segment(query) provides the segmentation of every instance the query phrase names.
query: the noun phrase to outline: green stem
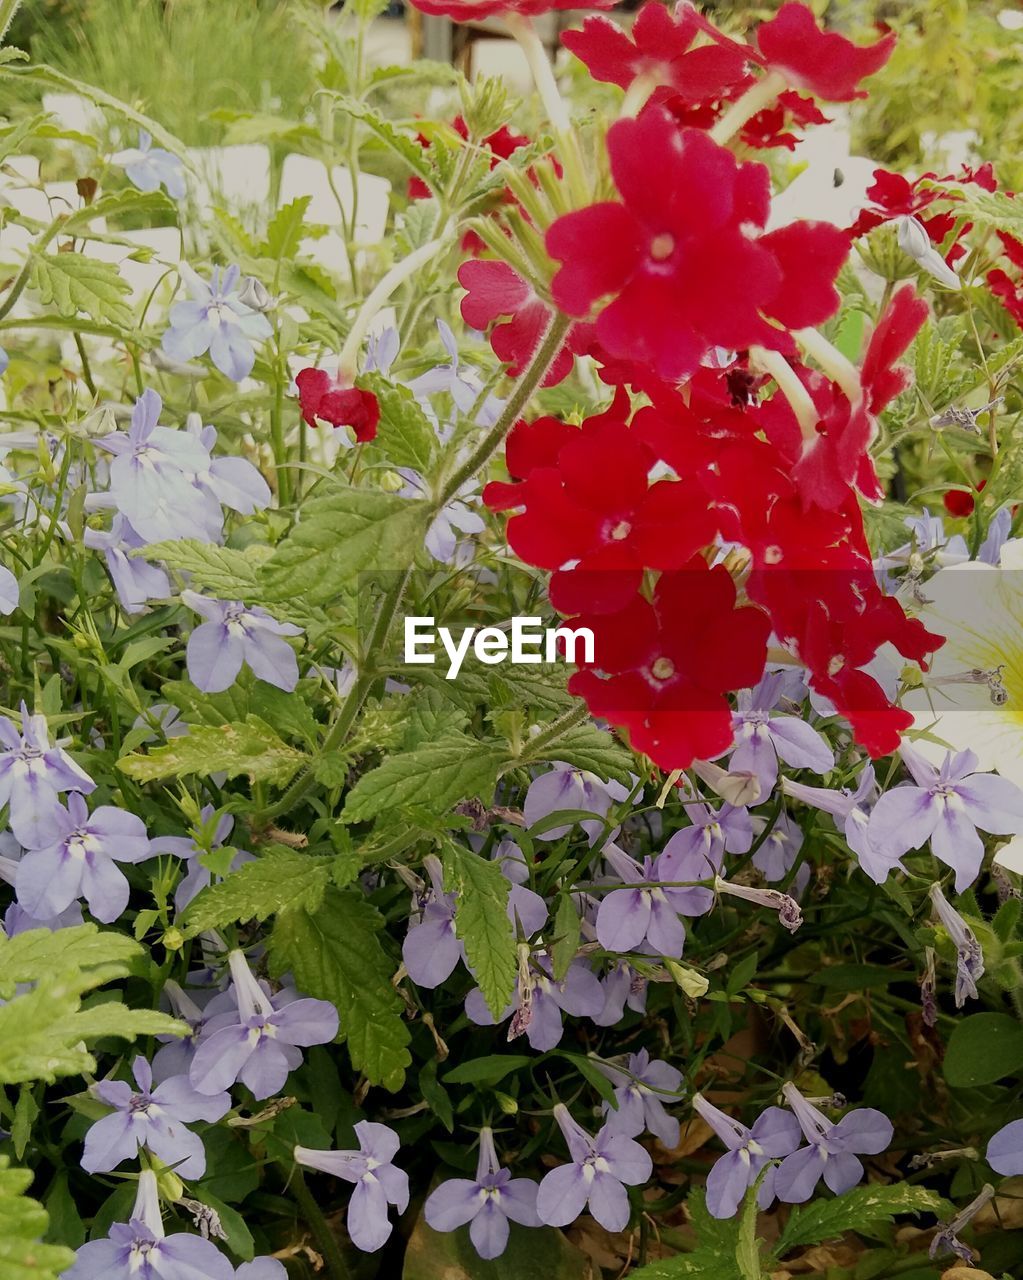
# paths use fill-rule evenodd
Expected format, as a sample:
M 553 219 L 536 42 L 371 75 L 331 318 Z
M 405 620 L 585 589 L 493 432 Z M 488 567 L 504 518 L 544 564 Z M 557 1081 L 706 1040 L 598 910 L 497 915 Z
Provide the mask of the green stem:
M 286 382 L 286 366 L 278 346 L 275 374 L 275 387 L 274 400 L 271 412 L 271 435 L 274 457 L 279 507 L 283 508 L 288 506 L 290 492 L 290 479 L 285 465 L 287 461 L 287 450 L 284 427 L 284 397 Z
M 556 313 L 528 368 L 524 372 L 501 414 L 467 459 L 447 480 L 435 502 L 435 509 L 439 511 L 450 503 L 465 483 L 476 475 L 494 455 L 536 391 L 543 381 L 561 348 L 572 322 L 569 317 Z
M 55 218 L 43 232 L 33 246 L 21 270 L 13 283 L 0 307 L 0 320 L 10 312 L 28 283 L 34 262 L 35 254 L 44 249 L 58 234 L 68 215 L 62 213 Z
M 542 753 L 552 743 L 569 730 L 582 723 L 589 717 L 589 711 L 585 703 L 580 702 L 558 717 L 540 732 L 528 739 L 523 748 L 522 761 L 544 759 Z
M 300 1168 L 296 1165 L 290 1171 L 290 1188 L 307 1224 L 312 1231 L 333 1280 L 350 1280 L 351 1271 L 344 1259 L 334 1235 L 309 1189 Z
M 83 378 L 90 393 L 95 399 L 97 391 L 91 372 L 90 364 L 85 346 L 80 333 L 76 330 L 74 334 L 74 339 L 81 361 Z

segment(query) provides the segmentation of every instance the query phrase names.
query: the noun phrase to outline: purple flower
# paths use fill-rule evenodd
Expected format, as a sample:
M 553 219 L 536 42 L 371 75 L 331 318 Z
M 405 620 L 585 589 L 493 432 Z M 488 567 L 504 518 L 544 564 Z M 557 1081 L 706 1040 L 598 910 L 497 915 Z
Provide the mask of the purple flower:
M 500 1256 L 506 1247 L 509 1235 L 508 1219 L 528 1227 L 540 1227 L 541 1223 L 536 1211 L 537 1185 L 530 1179 L 512 1179 L 510 1171 L 500 1167 L 490 1127 L 483 1127 L 480 1132 L 479 1160 L 475 1179 L 449 1179 L 435 1189 L 428 1198 L 424 1207 L 425 1220 L 435 1230 L 447 1233 L 470 1222 L 470 1239 L 480 1257 L 489 1260 Z
M 74 903 L 58 916 L 42 919 L 33 918 L 16 902 L 12 902 L 3 916 L 3 931 L 9 938 L 36 929 L 45 929 L 51 932 L 55 932 L 61 929 L 81 925 L 83 921 L 81 909 L 78 903 Z
M 615 1026 L 622 1018 L 626 1005 L 635 1012 L 645 1013 L 648 981 L 626 961 L 618 961 L 601 981 L 604 998 L 604 1004 L 600 1012 L 591 1015 L 592 1021 L 599 1026 Z
M 547 904 L 541 896 L 528 888 L 529 870 L 524 854 L 518 845 L 509 838 L 498 842 L 491 855 L 492 860 L 499 862 L 502 873 L 510 883 L 508 906 L 508 914 L 513 923 L 524 936 L 529 937 L 543 928 L 548 916 Z
M 985 539 L 979 548 L 976 559 L 981 562 L 997 567 L 1000 563 L 1002 548 L 1010 536 L 1012 524 L 1012 507 L 1006 506 L 1001 508 L 990 521 Z
M 513 1001 L 498 1019 L 494 1019 L 479 988 L 470 992 L 465 1002 L 465 1013 L 476 1025 L 491 1026 L 513 1016 L 508 1035 L 509 1041 L 524 1033 L 532 1048 L 542 1052 L 555 1048 L 563 1033 L 562 1014 L 593 1017 L 603 1010 L 605 1001 L 600 982 L 584 962 L 575 959 L 570 965 L 564 979 L 559 983 L 553 979 L 550 960 L 545 953 L 528 954 L 528 946 L 520 947 L 520 967 Z
M 957 967 L 954 998 L 957 1009 L 963 1007 L 967 998 L 978 999 L 977 981 L 983 976 L 985 970 L 983 953 L 980 944 L 972 930 L 963 918 L 951 905 L 944 896 L 939 884 L 934 883 L 929 891 L 932 902 L 939 919 L 949 936 L 957 951 Z
M 198 1045 L 188 1074 L 193 1087 L 203 1094 L 217 1094 L 239 1080 L 260 1100 L 280 1092 L 290 1072 L 302 1063 L 302 1055 L 298 1048 L 330 1042 L 338 1033 L 338 1015 L 334 1005 L 322 1000 L 300 997 L 277 1009 L 254 978 L 241 950 L 232 950 L 228 956 L 239 1022 L 215 1030 Z
M 222 525 L 220 506 L 225 506 L 243 515 L 249 515 L 266 508 L 270 505 L 272 497 L 268 484 L 256 466 L 244 458 L 233 456 L 212 457 L 218 434 L 214 425 L 204 425 L 199 413 L 189 413 L 186 423 L 186 431 L 200 444 L 206 455 L 206 465 L 191 476 L 193 484 L 206 495 L 218 514 L 218 531 Z
M 20 591 L 18 581 L 14 574 L 4 566 L 0 565 L 0 613 L 7 617 L 19 607 L 20 597 Z
M 0 806 L 8 803 L 10 828 L 22 846 L 39 849 L 57 838 L 62 829 L 60 819 L 63 811 L 57 798 L 59 793 L 73 791 L 89 794 L 96 785 L 62 748 L 71 739 L 61 739 L 50 745 L 45 716 L 29 714 L 23 701 L 21 707 L 22 735 L 5 715 L 0 717 Z
M 449 363 L 437 366 L 409 382 L 408 387 L 418 399 L 422 400 L 440 392 L 449 394 L 458 413 L 464 416 L 469 414 L 478 401 L 483 388 L 475 369 L 461 364 L 457 341 L 450 327 L 442 320 L 437 320 L 437 326 L 442 343 L 450 358 Z M 476 422 L 485 428 L 494 424 L 503 407 L 503 402 L 489 394 L 476 415 Z
M 867 763 L 861 771 L 855 791 L 812 787 L 785 779 L 782 784 L 785 794 L 832 815 L 859 862 L 861 869 L 877 884 L 883 884 L 891 871 L 896 868 L 903 870 L 901 855 L 893 857 L 883 855 L 871 839 L 869 828 L 870 807 L 877 790 L 873 766 Z
M 782 880 L 788 875 L 799 853 L 804 839 L 802 829 L 783 811 L 778 816 L 771 831 L 761 843 L 752 860 L 754 866 L 761 871 L 768 881 Z M 758 834 L 766 824 L 767 819 L 757 818 L 754 822 L 754 827 Z
M 212 1123 L 222 1118 L 231 1107 L 231 1099 L 226 1091 L 209 1096 L 198 1093 L 184 1076 L 175 1076 L 154 1087 L 151 1065 L 140 1055 L 135 1058 L 132 1071 L 138 1089 L 121 1080 L 103 1080 L 92 1086 L 92 1093 L 114 1109 L 112 1113 L 95 1122 L 86 1133 L 82 1168 L 91 1173 L 112 1171 L 124 1160 L 134 1159 L 142 1148 L 147 1148 L 165 1164 L 172 1165 L 181 1177 L 189 1180 L 201 1178 L 205 1172 L 206 1158 L 201 1138 L 184 1127 L 186 1123 L 202 1120 Z
M 151 842 L 151 851 L 154 855 L 167 854 L 187 860 L 189 864 L 187 873 L 175 890 L 174 900 L 177 911 L 183 911 L 199 892 L 212 884 L 212 872 L 201 862 L 201 856 L 206 850 L 189 837 L 156 837 Z M 235 825 L 234 816 L 224 812 L 218 818 L 210 840 L 210 849 L 216 849 L 225 844 Z M 254 854 L 238 849 L 229 869 L 233 872 L 246 863 L 254 860 Z M 213 805 L 207 805 L 202 808 L 200 816 L 203 824 L 210 823 L 215 811 Z M 171 725 L 168 736 L 177 736 L 176 726 Z
M 598 820 L 584 820 L 580 823 L 593 846 L 605 833 L 604 818 L 613 804 L 625 800 L 629 793 L 625 787 L 614 781 L 604 782 L 594 774 L 561 762 L 554 762 L 552 769 L 533 780 L 528 788 L 523 805 L 524 820 L 528 829 L 555 813 L 573 810 L 594 813 Z M 541 840 L 556 840 L 567 834 L 573 828 L 571 823 L 548 828 L 532 837 Z
M 612 1133 L 606 1124 L 593 1137 L 571 1117 L 566 1105 L 559 1103 L 554 1108 L 554 1116 L 568 1144 L 571 1162 L 549 1172 L 541 1181 L 537 1197 L 537 1212 L 542 1222 L 557 1227 L 568 1225 L 587 1208 L 595 1220 L 610 1231 L 620 1231 L 629 1223 L 630 1211 L 626 1186 L 639 1185 L 647 1181 L 652 1172 L 652 1160 L 647 1151 L 631 1138 Z
M 941 1224 L 930 1244 L 928 1253 L 931 1260 L 945 1253 L 952 1253 L 972 1269 L 974 1255 L 970 1248 L 959 1239 L 958 1235 L 971 1221 L 994 1197 L 994 1188 L 989 1184 L 985 1184 L 978 1195 L 947 1224 Z
M 684 867 L 690 871 L 702 857 L 703 876 L 670 875 L 670 879 L 707 878 L 720 869 L 725 852 L 741 855 L 749 851 L 753 841 L 752 820 L 746 808 L 724 803 L 716 810 L 703 803 L 685 802 L 685 809 L 691 825 L 676 832 L 669 839 L 662 852 L 662 868 Z
M 978 761 L 973 751 L 949 753 L 939 770 L 912 748 L 903 743 L 900 753 L 916 784 L 898 786 L 881 796 L 869 818 L 868 835 L 883 857 L 894 858 L 929 841 L 933 854 L 956 872 L 955 890 L 962 893 L 977 877 L 983 856 L 983 845 L 977 829 L 994 834 L 1018 834 L 1023 832 L 1023 791 L 1013 783 L 994 774 L 975 772 Z
M 779 923 L 793 934 L 801 926 L 803 919 L 799 903 L 791 896 L 775 889 L 747 886 L 718 877 L 715 881 L 715 889 L 718 894 L 735 897 L 778 912 Z
M 373 1252 L 381 1248 L 391 1234 L 392 1226 L 388 1216 L 388 1204 L 395 1204 L 400 1215 L 408 1207 L 409 1187 L 407 1174 L 391 1163 L 400 1146 L 398 1136 L 386 1125 L 361 1120 L 353 1127 L 360 1147 L 358 1151 L 325 1151 L 296 1146 L 293 1151 L 296 1163 L 325 1172 L 355 1184 L 347 1212 L 348 1233 L 353 1243 L 362 1251 Z
M 986 1152 L 986 1159 L 991 1168 L 1004 1176 L 1023 1175 L 1023 1118 L 1009 1123 L 997 1131 L 990 1140 Z
M 233 264 L 222 273 L 219 267 L 213 268 L 210 283 L 204 281 L 184 263 L 178 268 L 192 299 L 175 303 L 170 310 L 171 327 L 163 334 L 162 349 L 172 360 L 186 362 L 209 351 L 214 366 L 235 383 L 248 376 L 256 362 L 252 343 L 270 337 L 273 329 L 264 315 L 248 306 L 237 295 L 239 268 Z
M 642 1049 L 638 1053 L 630 1054 L 624 1068 L 609 1062 L 597 1062 L 598 1069 L 615 1084 L 614 1095 L 618 1105 L 616 1109 L 606 1100 L 603 1107 L 606 1126 L 610 1132 L 631 1138 L 649 1130 L 669 1150 L 679 1144 L 679 1122 L 664 1110 L 664 1101 L 674 1101 L 682 1096 L 682 1074 L 664 1060 L 651 1060 L 647 1049 Z
M 807 768 L 818 774 L 826 774 L 834 765 L 834 755 L 826 740 L 808 724 L 797 716 L 771 716 L 783 691 L 785 679 L 784 673 L 768 673 L 753 690 L 739 692 L 733 721 L 736 743 L 729 765 L 730 772 L 754 774 L 766 796 L 777 782 L 779 760 L 795 768 Z
M 55 832 L 44 848 L 30 848 L 20 860 L 16 880 L 16 894 L 21 905 L 35 917 L 57 916 L 78 898 L 84 897 L 94 918 L 106 924 L 120 917 L 129 902 L 129 883 L 115 862 L 137 863 L 153 856 L 143 820 L 115 806 L 100 806 L 90 816 L 85 799 L 77 792 L 68 796 L 68 807 L 57 804 L 53 814 Z
M 282 1262 L 268 1255 L 240 1265 L 235 1274 L 235 1280 L 288 1280 L 287 1272 Z
M 453 499 L 437 513 L 426 533 L 424 541 L 426 548 L 435 559 L 442 563 L 450 563 L 455 559 L 460 533 L 472 535 L 484 531 L 486 524 L 482 517 L 467 505 L 468 501 L 478 501 L 478 484 L 473 478 L 462 485 Z M 396 467 L 395 470 L 405 482 L 397 492 L 397 496 L 412 499 L 432 498 L 429 486 L 419 472 L 407 467 Z
M 809 1199 L 822 1175 L 827 1186 L 837 1194 L 848 1191 L 860 1181 L 864 1172 L 858 1154 L 876 1154 L 886 1149 L 893 1138 L 893 1126 L 886 1116 L 876 1109 L 863 1108 L 851 1110 L 835 1125 L 802 1096 L 793 1084 L 785 1083 L 783 1092 L 809 1145 L 785 1157 L 775 1173 L 775 1192 L 780 1200 L 790 1203 L 802 1203 Z
M 707 1178 L 706 1199 L 708 1212 L 715 1218 L 726 1219 L 734 1216 L 749 1187 L 755 1184 L 761 1171 L 771 1160 L 789 1156 L 799 1147 L 801 1138 L 799 1125 L 794 1116 L 775 1106 L 767 1107 L 750 1128 L 733 1119 L 697 1093 L 693 1098 L 693 1107 L 727 1148 L 727 1153 L 716 1161 Z M 772 1168 L 765 1175 L 758 1192 L 758 1203 L 762 1209 L 768 1207 L 775 1196 L 774 1177 L 776 1171 Z
M 696 905 L 695 915 L 706 907 L 691 902 L 686 889 L 660 888 L 661 881 L 674 878 L 675 861 L 671 863 L 671 874 L 664 874 L 661 859 L 645 858 L 642 866 L 612 843 L 608 844 L 602 852 L 616 879 L 631 887 L 612 890 L 603 897 L 596 917 L 596 933 L 601 946 L 611 952 L 628 952 L 642 948 L 644 942 L 651 953 L 677 958 L 682 954 L 686 934 L 679 915 Z
M 152 146 L 152 139 L 149 132 L 139 129 L 138 146 L 118 152 L 111 157 L 111 163 L 123 168 L 127 177 L 136 188 L 144 192 L 156 192 L 162 185 L 173 200 L 180 200 L 187 194 L 182 162 L 170 152 L 164 149 Z
M 9 356 L 5 349 L 0 346 L 0 376 L 2 376 L 7 370 L 9 363 Z
M 208 1025 L 216 1018 L 215 1027 L 220 1028 L 225 1013 L 235 1013 L 228 1023 L 233 1024 L 236 1017 L 236 1006 L 231 992 L 193 992 L 203 1002 L 202 1006 L 174 980 L 167 980 L 164 985 L 163 994 L 176 1017 L 187 1024 L 189 1030 L 186 1036 L 157 1036 L 162 1045 L 152 1060 L 153 1078 L 158 1082 L 189 1073 L 196 1048 Z
M 110 495 L 120 513 L 126 517 L 135 533 L 146 542 L 194 537 L 204 529 L 208 521 L 207 503 L 203 494 L 190 482 L 189 475 L 209 465 L 208 455 L 193 435 L 158 425 L 163 401 L 155 391 L 147 390 L 136 400 L 128 433 L 114 432 L 94 442 L 101 448 L 116 455 L 110 465 Z
M 287 692 L 293 691 L 299 678 L 298 664 L 294 650 L 282 637 L 302 635 L 302 628 L 289 623 L 281 623 L 259 608 L 246 606 L 242 603 L 213 600 L 190 590 L 181 592 L 181 602 L 207 620 L 194 629 L 188 640 L 186 658 L 189 677 L 198 689 L 208 693 L 222 692 L 233 684 L 245 663 L 257 677 Z
M 234 1280 L 234 1267 L 213 1243 L 198 1236 L 180 1233 L 165 1237 L 161 1217 L 156 1173 L 147 1169 L 141 1172 L 137 1197 L 129 1223 L 114 1223 L 106 1239 L 90 1241 L 79 1248 L 74 1264 L 62 1274 L 61 1280 L 210 1280 Z
M 108 532 L 86 527 L 83 537 L 84 544 L 91 549 L 103 551 L 108 571 L 122 606 L 127 613 L 140 613 L 150 598 L 166 598 L 173 594 L 166 570 L 128 554 L 147 545 L 145 540 L 138 535 L 124 515 L 117 511 Z

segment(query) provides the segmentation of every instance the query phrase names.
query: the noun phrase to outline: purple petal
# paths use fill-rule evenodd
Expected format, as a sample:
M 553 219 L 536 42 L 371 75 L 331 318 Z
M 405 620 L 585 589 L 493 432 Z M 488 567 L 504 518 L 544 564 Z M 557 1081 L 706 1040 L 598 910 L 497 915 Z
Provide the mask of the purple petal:
M 194 1235 L 176 1234 L 167 1237 L 159 1243 L 159 1263 L 157 1271 L 161 1280 L 234 1280 L 234 1269 L 229 1260 L 209 1241 Z
M 509 1235 L 508 1219 L 493 1199 L 488 1199 L 472 1221 L 469 1234 L 473 1245 L 480 1257 L 485 1260 L 491 1260 L 500 1256 L 505 1250 Z
M 955 786 L 956 792 L 965 804 L 967 816 L 974 825 L 984 831 L 994 834 L 1017 834 L 1023 831 L 1023 790 L 1008 780 L 993 774 L 975 774 Z
M 943 804 L 931 838 L 931 847 L 933 854 L 956 872 L 955 885 L 956 893 L 962 893 L 971 885 L 978 875 L 983 857 L 983 844 L 974 826 L 964 811 L 947 804 Z
M 298 1063 L 288 1052 L 288 1047 L 264 1035 L 259 1041 L 242 1065 L 237 1080 L 251 1090 L 255 1098 L 261 1100 L 280 1092 L 284 1087 L 291 1070 L 302 1061 L 298 1053 Z
M 607 1133 L 605 1128 L 597 1137 L 596 1141 L 599 1152 L 607 1161 L 610 1173 L 619 1181 L 631 1185 L 638 1185 L 648 1180 L 652 1172 L 652 1160 L 645 1148 L 631 1138 Z
M 427 1222 L 434 1230 L 445 1232 L 454 1230 L 472 1220 L 481 1207 L 477 1184 L 470 1179 L 448 1179 L 436 1188 L 427 1198 L 424 1208 L 424 1214 Z
M 245 653 L 245 646 L 241 638 L 230 633 L 227 627 L 220 623 L 208 622 L 200 625 L 190 635 L 186 651 L 186 660 L 189 677 L 200 691 L 211 693 L 222 692 L 232 685 L 240 672 Z
M 381 1248 L 391 1234 L 392 1226 L 388 1216 L 387 1200 L 382 1185 L 370 1174 L 358 1182 L 352 1195 L 347 1212 L 347 1228 L 353 1243 L 364 1252 L 374 1252 Z
M 794 716 L 781 716 L 770 720 L 767 727 L 778 755 L 782 761 L 795 768 L 805 768 L 822 775 L 830 771 L 834 765 L 834 755 L 826 740 L 806 722 Z
M 823 1177 L 826 1185 L 837 1194 L 842 1194 L 858 1184 L 862 1178 L 864 1171 L 862 1163 L 856 1156 L 848 1152 L 840 1152 L 829 1156 L 823 1168 Z
M 810 1198 L 823 1172 L 826 1157 L 819 1147 L 811 1145 L 801 1149 L 786 1157 L 777 1169 L 775 1177 L 775 1192 L 779 1199 L 788 1203 L 803 1203 Z
M 455 935 L 453 917 L 444 912 L 431 915 L 428 911 L 428 916 L 421 924 L 411 927 L 402 946 L 403 959 L 409 975 L 416 984 L 427 989 L 433 989 L 445 982 L 454 970 L 463 954 L 462 944 Z
M 95 1122 L 86 1133 L 81 1164 L 86 1171 L 92 1173 L 111 1171 L 124 1161 L 136 1157 L 139 1144 L 137 1136 L 141 1127 L 144 1134 L 144 1126 L 137 1127 L 131 1113 L 117 1111 Z
M 338 1032 L 339 1021 L 337 1009 L 329 1002 L 311 998 L 301 998 L 289 1004 L 274 1015 L 273 1022 L 281 1039 L 294 1046 L 308 1046 L 327 1043 L 333 1040 Z
M 287 692 L 293 691 L 300 677 L 296 653 L 285 640 L 262 629 L 249 631 L 244 642 L 244 659 L 257 677 Z
M 767 1156 L 774 1157 L 788 1156 L 798 1148 L 802 1140 L 802 1133 L 796 1117 L 791 1113 L 779 1107 L 771 1106 L 764 1111 L 752 1126 L 751 1135 Z
M 62 845 L 55 845 L 48 848 L 25 853 L 18 864 L 15 876 L 15 891 L 19 903 L 33 918 L 44 919 L 58 915 L 81 894 L 82 864 L 64 856 Z
M 252 1052 L 247 1029 L 236 1024 L 219 1030 L 198 1045 L 189 1073 L 189 1081 L 196 1090 L 207 1095 L 219 1094 L 228 1089 L 237 1079 L 240 1071 Z
M 543 1223 L 558 1227 L 566 1226 L 575 1220 L 586 1207 L 588 1188 L 579 1167 L 574 1163 L 559 1167 L 547 1173 L 539 1185 L 536 1206 L 538 1216 Z
M 614 1232 L 621 1231 L 627 1226 L 630 1216 L 630 1208 L 627 1194 L 620 1181 L 608 1173 L 598 1172 L 590 1185 L 588 1201 L 589 1210 L 594 1219 L 608 1230 Z
M 189 1180 L 201 1178 L 206 1171 L 206 1156 L 201 1139 L 182 1124 L 156 1121 L 149 1124 L 145 1145 L 165 1164 L 172 1165 L 182 1178 Z
M 533 996 L 532 1016 L 526 1031 L 528 1042 L 536 1051 L 545 1052 L 553 1048 L 560 1042 L 563 1032 L 563 1024 L 560 1008 L 553 998 L 538 989 Z
M 881 1112 L 872 1108 L 859 1108 L 850 1112 L 835 1125 L 828 1137 L 829 1145 L 833 1145 L 844 1151 L 865 1154 L 877 1154 L 886 1149 L 892 1141 L 894 1131 L 891 1121 Z
M 108 1238 L 85 1243 L 78 1248 L 74 1263 L 70 1268 L 62 1273 L 61 1280 L 116 1280 L 120 1280 L 120 1273 L 123 1273 L 122 1260 L 122 1246 Z
M 82 865 L 82 893 L 88 903 L 90 912 L 98 920 L 104 923 L 112 923 L 122 915 L 127 906 L 130 895 L 128 881 L 108 855 L 97 852 L 87 854 Z
M 231 1108 L 231 1099 L 229 1093 L 203 1094 L 196 1090 L 184 1074 L 163 1081 L 153 1093 L 153 1099 L 156 1104 L 166 1109 L 173 1119 L 184 1122 L 194 1122 L 200 1120 L 213 1123 L 221 1119 Z
M 881 796 L 870 815 L 868 829 L 869 839 L 884 857 L 897 857 L 911 849 L 922 847 L 931 836 L 940 818 L 940 806 L 931 796 L 929 792 L 913 786 L 899 786 Z
M 538 1185 L 530 1179 L 520 1178 L 510 1180 L 501 1188 L 500 1204 L 503 1211 L 513 1221 L 527 1227 L 538 1227 L 542 1224 L 536 1209 Z
M 986 1158 L 992 1169 L 1004 1176 L 1023 1175 L 1023 1118 L 1009 1123 L 993 1135 L 987 1147 Z
M 135 863 L 150 857 L 150 847 L 145 825 L 140 817 L 114 806 L 99 806 L 88 819 L 88 831 L 112 846 L 107 855 L 115 860 Z
M 597 916 L 596 927 L 598 941 L 607 951 L 628 952 L 634 950 L 645 938 L 650 918 L 651 905 L 649 894 L 638 889 L 617 889 L 606 895 L 600 905 Z
M 749 1184 L 750 1167 L 739 1150 L 733 1150 L 719 1158 L 708 1174 L 706 1186 L 706 1202 L 708 1211 L 714 1218 L 727 1219 L 734 1216 Z

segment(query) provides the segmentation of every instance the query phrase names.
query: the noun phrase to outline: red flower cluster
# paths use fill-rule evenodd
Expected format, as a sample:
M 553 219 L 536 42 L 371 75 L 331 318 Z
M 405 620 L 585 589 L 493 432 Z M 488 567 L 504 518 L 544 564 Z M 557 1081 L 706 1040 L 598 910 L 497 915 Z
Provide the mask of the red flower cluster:
M 309 367 L 300 371 L 295 377 L 303 420 L 311 427 L 317 427 L 324 421 L 335 427 L 348 426 L 352 428 L 357 442 L 364 443 L 375 438 L 380 418 L 379 403 L 375 394 L 340 382 L 324 370 Z
M 556 9 L 560 10 L 584 7 L 581 0 L 411 0 L 415 8 L 428 15 L 450 17 L 453 21 L 466 22 L 506 14 L 515 14 L 527 17 L 534 16 Z M 617 0 L 586 0 L 585 8 L 611 9 Z
M 811 9 L 802 3 L 785 3 L 772 19 L 760 25 L 757 32 L 757 42 L 764 66 L 782 74 L 790 87 L 808 91 L 825 101 L 842 102 L 867 95 L 859 87 L 860 81 L 881 69 L 891 55 L 897 37 L 891 32 L 874 44 L 866 47 L 858 46 L 838 33 L 822 31 Z

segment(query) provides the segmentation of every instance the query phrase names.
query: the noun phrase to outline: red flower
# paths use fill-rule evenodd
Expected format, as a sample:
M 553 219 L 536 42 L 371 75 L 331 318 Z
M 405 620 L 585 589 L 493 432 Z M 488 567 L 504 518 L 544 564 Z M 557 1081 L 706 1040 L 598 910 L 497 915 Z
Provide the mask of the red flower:
M 794 133 L 784 131 L 791 126 L 804 128 L 808 125 L 830 123 L 830 119 L 821 112 L 812 98 L 789 90 L 781 93 L 774 104 L 756 114 L 744 125 L 740 133 L 740 140 L 746 145 L 756 149 L 783 147 L 792 152 L 800 140 Z
M 736 590 L 729 573 L 721 566 L 710 569 L 699 556 L 681 570 L 661 575 L 650 602 L 638 594 L 619 613 L 578 617 L 574 625 L 588 625 L 594 633 L 594 663 L 574 673 L 569 682 L 570 691 L 583 697 L 594 715 L 602 716 L 627 731 L 633 748 L 646 753 L 661 769 L 687 768 L 694 759 L 714 757 L 731 746 L 733 735 L 727 692 L 755 684 L 763 673 L 770 622 L 758 607 L 736 607 Z
M 509 374 L 519 376 L 532 358 L 551 322 L 552 311 L 538 296 L 530 285 L 505 263 L 493 260 L 472 260 L 462 264 L 457 273 L 458 282 L 468 291 L 460 304 L 462 319 L 471 327 L 488 333 L 492 348 L 499 359 L 509 364 Z M 586 339 L 581 326 L 575 326 L 576 332 L 571 331 L 567 342 L 555 359 L 542 385 L 554 386 L 565 378 L 573 366 L 573 350 Z
M 819 323 L 835 312 L 840 299 L 832 283 L 849 250 L 847 236 L 829 224 L 797 223 L 755 238 L 750 229 L 765 226 L 769 210 L 769 172 L 760 164 L 740 164 L 731 153 L 697 130 L 678 130 L 668 112 L 654 105 L 635 120 L 618 120 L 608 133 L 611 170 L 623 203 L 598 203 L 559 218 L 547 232 L 547 250 L 563 264 L 551 283 L 554 299 L 566 314 L 584 316 L 598 299 L 614 295 L 596 319 L 596 338 L 612 356 L 650 364 L 661 379 L 678 381 L 693 373 L 710 347 L 745 348 L 755 344 L 789 350 L 792 340 L 766 318 L 799 328 Z
M 950 515 L 960 518 L 970 517 L 975 509 L 975 498 L 973 494 L 963 490 L 953 489 L 946 492 L 943 496 L 943 505 Z M 986 479 L 981 479 L 977 487 L 978 491 L 984 489 L 987 483 Z
M 524 449 L 513 438 L 509 443 L 509 469 L 530 453 L 523 482 L 515 485 L 491 484 L 483 498 L 492 509 L 524 508 L 508 524 L 508 543 L 523 560 L 538 567 L 556 570 L 550 582 L 550 601 L 560 613 L 607 612 L 622 608 L 639 589 L 645 569 L 679 569 L 715 537 L 719 524 L 698 484 L 691 480 L 659 480 L 650 485 L 648 477 L 655 458 L 640 437 L 625 424 L 631 407 L 628 395 L 620 389 L 609 410 L 561 433 L 544 431 L 558 445 L 556 453 L 544 442 L 541 465 L 529 465 L 538 454 L 535 426 L 521 428 L 529 437 Z M 575 561 L 573 569 L 561 567 Z
M 747 80 L 748 48 L 719 36 L 718 42 L 692 48 L 693 40 L 703 28 L 690 5 L 680 6 L 673 15 L 659 2 L 647 2 L 640 10 L 629 34 L 616 21 L 600 16 L 585 18 L 582 29 L 563 32 L 561 42 L 585 64 L 595 80 L 616 84 L 626 90 L 638 76 L 651 77 L 661 86 L 669 86 L 687 103 L 717 99 Z
M 826 101 L 843 102 L 867 95 L 858 87 L 861 80 L 877 72 L 888 61 L 896 41 L 895 33 L 889 33 L 873 45 L 860 47 L 838 33 L 822 31 L 811 9 L 802 3 L 784 3 L 773 18 L 758 27 L 756 37 L 758 46 L 768 67 L 781 73 L 792 87 L 810 91 Z
M 526 16 L 534 16 L 551 11 L 583 7 L 582 0 L 411 0 L 413 6 L 428 15 L 448 17 L 457 22 L 465 22 L 510 13 Z M 618 0 L 586 0 L 585 8 L 611 9 Z
M 880 318 L 866 350 L 861 369 L 861 380 L 868 397 L 868 406 L 871 413 L 877 414 L 893 399 L 910 385 L 912 376 L 908 368 L 896 364 L 924 324 L 929 313 L 927 302 L 917 295 L 912 285 L 906 284 L 896 291 L 884 313 Z
M 333 427 L 350 426 L 358 443 L 366 442 L 375 438 L 380 417 L 380 410 L 377 398 L 372 392 L 339 383 L 324 370 L 309 367 L 300 371 L 295 377 L 303 419 L 311 428 L 320 425 L 317 419 L 330 423 Z

